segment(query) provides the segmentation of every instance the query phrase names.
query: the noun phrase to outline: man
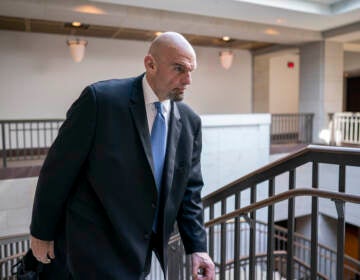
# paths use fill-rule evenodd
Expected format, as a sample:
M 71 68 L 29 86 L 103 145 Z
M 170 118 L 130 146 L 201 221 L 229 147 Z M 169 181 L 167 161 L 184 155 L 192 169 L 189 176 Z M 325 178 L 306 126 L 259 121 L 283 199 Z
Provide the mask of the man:
M 181 102 L 186 88 L 191 82 L 191 73 L 196 67 L 196 55 L 188 41 L 179 33 L 167 32 L 154 39 L 144 60 L 146 74 L 135 78 L 104 81 L 88 86 L 68 111 L 66 120 L 48 154 L 40 174 L 34 201 L 31 229 L 31 245 L 35 258 L 55 269 L 45 269 L 49 279 L 123 279 L 127 280 L 142 279 L 149 273 L 152 249 L 156 254 L 165 272 L 167 261 L 167 244 L 176 220 L 187 254 L 192 254 L 192 270 L 194 279 L 214 279 L 214 265 L 206 252 L 206 235 L 203 224 L 201 200 L 201 191 L 203 184 L 200 167 L 201 139 L 201 120 L 191 109 Z M 61 263 L 66 263 L 69 275 L 61 269 Z M 198 275 L 198 271 L 202 271 L 204 275 Z

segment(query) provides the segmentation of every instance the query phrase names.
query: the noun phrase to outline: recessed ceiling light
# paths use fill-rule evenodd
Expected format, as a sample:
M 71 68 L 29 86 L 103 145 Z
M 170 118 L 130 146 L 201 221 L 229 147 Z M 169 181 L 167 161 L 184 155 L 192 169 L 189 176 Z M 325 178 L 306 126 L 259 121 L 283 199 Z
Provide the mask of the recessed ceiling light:
M 73 23 L 72 21 L 72 26 L 75 27 L 79 27 L 83 24 L 80 22 L 78 22 L 74 21 Z
M 159 36 L 163 34 L 164 33 L 159 31 L 154 34 L 157 36 Z
M 280 32 L 274 29 L 268 28 L 270 29 L 266 29 L 265 32 L 266 34 L 271 35 L 278 35 L 279 33 Z
M 83 5 L 81 6 L 77 6 L 73 8 L 73 10 L 81 13 L 92 14 L 101 15 L 106 13 L 105 11 L 101 9 L 91 5 Z
M 223 35 L 222 40 L 228 42 L 226 41 L 230 41 L 231 38 L 228 36 L 224 36 Z

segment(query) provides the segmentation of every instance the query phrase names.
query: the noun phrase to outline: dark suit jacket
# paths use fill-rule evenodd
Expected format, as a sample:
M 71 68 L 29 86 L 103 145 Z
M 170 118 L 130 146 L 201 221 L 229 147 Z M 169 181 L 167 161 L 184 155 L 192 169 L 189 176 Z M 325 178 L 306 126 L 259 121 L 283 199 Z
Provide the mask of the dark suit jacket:
M 51 147 L 40 174 L 35 196 L 31 226 L 31 234 L 39 239 L 48 240 L 56 240 L 59 233 L 65 230 L 66 252 L 69 268 L 76 279 L 140 279 L 143 272 L 156 207 L 160 207 L 159 220 L 157 231 L 162 244 L 157 250 L 161 265 L 166 269 L 168 239 L 173 229 L 174 222 L 177 221 L 183 242 L 187 253 L 206 251 L 206 236 L 203 224 L 201 198 L 200 194 L 203 184 L 200 167 L 201 139 L 201 120 L 189 107 L 182 103 L 172 103 L 162 190 L 159 202 L 153 172 L 153 161 L 142 87 L 142 75 L 135 78 L 103 81 L 88 86 L 69 109 L 66 120 L 59 131 L 59 135 Z

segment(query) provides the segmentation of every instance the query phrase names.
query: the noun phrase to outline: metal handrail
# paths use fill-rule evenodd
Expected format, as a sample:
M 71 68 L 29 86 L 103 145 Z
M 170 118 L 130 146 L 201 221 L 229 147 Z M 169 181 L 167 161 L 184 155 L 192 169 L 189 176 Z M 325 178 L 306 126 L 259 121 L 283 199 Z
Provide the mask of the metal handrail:
M 323 163 L 335 163 L 339 157 L 353 164 L 347 164 L 349 165 L 360 166 L 360 153 L 360 149 L 347 147 L 324 146 L 318 145 L 308 145 L 308 146 L 298 151 L 283 158 L 281 158 L 254 171 L 232 182 L 204 197 L 202 201 L 205 208 L 206 207 L 220 201 L 237 192 L 239 192 L 253 185 L 260 183 L 297 167 L 311 161 L 316 158 L 320 159 L 319 161 Z M 357 160 L 351 157 L 355 156 L 359 156 Z
M 271 197 L 254 203 L 236 210 L 229 213 L 213 219 L 205 223 L 205 226 L 208 227 L 223 223 L 230 219 L 241 216 L 253 211 L 258 210 L 264 207 L 269 206 L 282 201 L 287 200 L 290 198 L 301 196 L 313 196 L 335 200 L 338 200 L 347 202 L 360 204 L 360 196 L 328 191 L 326 191 L 315 189 L 302 188 L 298 188 L 292 190 L 280 193 Z
M 53 121 L 64 121 L 64 119 L 60 118 L 49 118 L 47 119 L 2 119 L 1 118 L 0 123 L 15 123 L 32 122 L 36 122 Z

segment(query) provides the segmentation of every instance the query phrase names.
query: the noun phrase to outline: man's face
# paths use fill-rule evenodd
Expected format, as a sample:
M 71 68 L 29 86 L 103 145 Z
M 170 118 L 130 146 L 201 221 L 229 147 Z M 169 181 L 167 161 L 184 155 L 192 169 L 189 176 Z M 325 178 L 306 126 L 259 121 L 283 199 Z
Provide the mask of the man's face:
M 158 96 L 160 100 L 169 99 L 176 101 L 181 101 L 184 97 L 184 91 L 186 90 L 187 86 L 191 84 L 191 72 L 195 69 L 196 65 L 196 59 L 193 53 L 172 49 L 172 50 L 165 52 L 160 56 L 153 59 L 154 64 L 154 68 L 152 72 L 153 89 Z

